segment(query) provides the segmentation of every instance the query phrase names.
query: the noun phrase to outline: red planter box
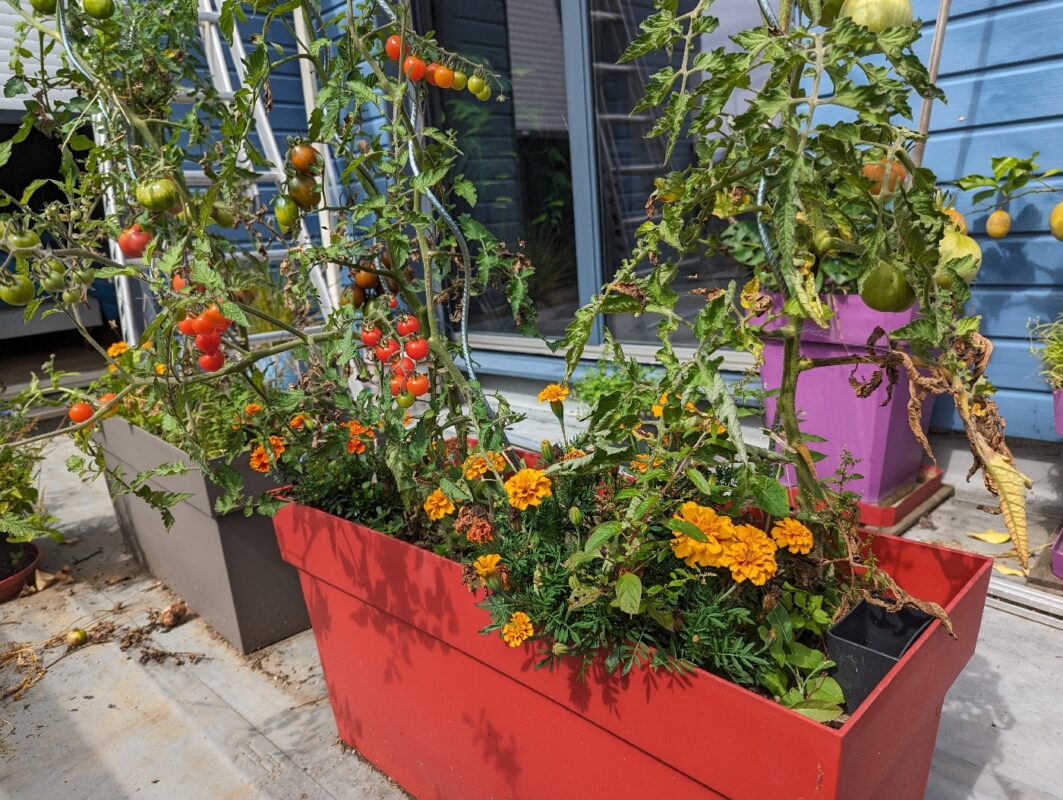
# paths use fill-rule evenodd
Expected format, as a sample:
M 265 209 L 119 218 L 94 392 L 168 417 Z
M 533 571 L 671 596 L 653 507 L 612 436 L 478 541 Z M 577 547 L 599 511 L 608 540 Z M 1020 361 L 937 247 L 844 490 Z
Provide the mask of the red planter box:
M 572 659 L 552 670 L 535 668 L 533 647 L 513 649 L 479 631 L 489 619 L 461 582 L 461 565 L 321 511 L 291 504 L 275 515 L 275 526 L 283 558 L 298 568 L 341 738 L 418 798 L 707 798 L 923 798 L 944 695 L 975 650 L 992 559 L 893 537 L 877 537 L 872 545 L 883 566 L 913 595 L 940 603 L 949 611 L 958 639 L 952 640 L 936 620 L 840 730 L 824 726 L 705 671 L 679 677 L 645 670 L 620 678 L 594 666 L 583 682 Z

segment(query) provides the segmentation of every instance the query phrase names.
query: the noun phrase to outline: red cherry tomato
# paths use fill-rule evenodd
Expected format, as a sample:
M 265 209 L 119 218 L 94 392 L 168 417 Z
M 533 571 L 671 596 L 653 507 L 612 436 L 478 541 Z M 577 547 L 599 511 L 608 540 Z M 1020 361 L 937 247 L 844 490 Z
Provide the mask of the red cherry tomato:
M 106 393 L 100 397 L 98 402 L 100 407 L 106 406 L 106 405 L 116 398 L 116 393 Z M 106 419 L 113 416 L 118 412 L 118 406 L 116 405 L 103 415 Z
M 85 402 L 79 402 L 71 405 L 68 411 L 69 418 L 76 424 L 80 424 L 91 418 L 94 412 L 92 406 Z
M 220 351 L 213 351 L 215 352 L 205 353 L 199 356 L 198 361 L 200 368 L 206 372 L 214 372 L 219 370 L 223 365 L 225 361 L 225 355 Z
M 427 340 L 422 338 L 417 339 L 412 339 L 406 342 L 405 349 L 406 354 L 411 358 L 415 360 L 422 360 L 429 354 L 429 344 Z
M 196 332 L 194 328 L 194 318 L 185 317 L 187 318 L 181 320 L 176 323 L 176 327 L 181 334 L 191 337 L 196 335 Z
M 442 89 L 449 89 L 453 85 L 454 79 L 454 72 L 449 68 L 444 65 L 439 65 L 435 72 L 434 77 L 435 85 Z
M 403 73 L 412 81 L 420 81 L 425 77 L 426 71 L 426 66 L 424 61 L 416 56 L 408 56 L 403 63 Z
M 173 290 L 179 292 L 189 284 L 182 275 L 175 273 L 172 277 L 171 283 Z
M 192 328 L 195 334 L 200 335 L 209 334 L 215 332 L 215 327 L 213 322 L 204 313 L 194 318 L 192 322 Z
M 220 332 L 224 332 L 231 325 L 231 321 L 226 318 L 220 311 L 217 306 L 212 304 L 203 312 L 202 316 L 210 322 L 214 330 Z
M 429 381 L 427 377 L 419 373 L 415 373 L 406 380 L 406 387 L 408 391 L 416 397 L 422 396 L 428 392 L 429 388 Z
M 389 339 L 383 344 L 375 348 L 374 353 L 376 357 L 381 363 L 385 363 L 391 360 L 399 351 L 399 343 L 393 339 Z
M 364 346 L 374 348 L 378 346 L 381 340 L 382 333 L 380 329 L 374 326 L 370 327 L 364 327 L 361 332 L 361 340 Z
M 389 298 L 388 303 L 389 308 L 394 309 L 398 307 L 398 297 L 393 296 Z
M 396 331 L 402 336 L 408 336 L 417 333 L 420 329 L 420 324 L 416 317 L 407 316 L 398 320 L 396 324 Z
M 404 391 L 406 382 L 407 382 L 405 377 L 401 375 L 394 375 L 390 381 L 390 390 L 393 397 L 396 397 Z
M 437 62 L 430 62 L 426 68 L 425 77 L 426 82 L 432 85 L 436 85 L 436 73 L 440 66 Z
M 211 353 L 219 350 L 221 343 L 221 335 L 216 331 L 212 330 L 211 332 L 197 335 L 195 339 L 195 347 L 203 353 Z
M 391 366 L 392 374 L 407 377 L 413 374 L 416 366 L 413 360 L 409 358 L 403 358 L 400 360 L 396 360 Z
M 123 230 L 118 239 L 119 248 L 126 258 L 138 258 L 142 257 L 145 250 L 152 237 L 152 234 L 143 230 L 139 224 L 135 224 L 130 227 Z
M 386 39 L 385 49 L 388 56 L 391 60 L 398 61 L 402 58 L 402 54 L 404 49 L 401 37 L 393 34 Z

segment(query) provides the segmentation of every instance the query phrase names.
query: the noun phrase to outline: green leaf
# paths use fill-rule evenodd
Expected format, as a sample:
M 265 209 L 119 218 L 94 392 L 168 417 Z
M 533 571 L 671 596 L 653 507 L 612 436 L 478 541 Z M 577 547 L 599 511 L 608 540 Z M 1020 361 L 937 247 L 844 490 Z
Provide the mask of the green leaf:
M 712 493 L 711 487 L 705 477 L 696 469 L 692 467 L 686 470 L 686 475 L 702 493 L 708 495 Z
M 445 477 L 441 477 L 439 481 L 439 486 L 443 493 L 451 500 L 460 500 L 467 501 L 471 499 L 469 492 Z
M 709 541 L 704 532 L 693 523 L 687 520 L 678 518 L 670 518 L 663 521 L 663 525 L 676 532 L 688 536 L 698 542 L 706 543 Z
M 639 613 L 642 595 L 642 582 L 638 575 L 632 572 L 628 572 L 620 576 L 616 584 L 616 593 L 619 609 L 632 616 Z
M 9 161 L 12 150 L 12 141 L 6 141 L 1 143 L 0 144 L 0 167 L 3 167 Z
M 753 497 L 758 507 L 772 516 L 779 517 L 786 517 L 791 511 L 788 491 L 780 482 L 771 476 L 761 475 L 754 486 Z
M 618 520 L 611 520 L 602 523 L 595 527 L 591 532 L 584 546 L 585 552 L 593 552 L 598 550 L 602 546 L 617 536 L 620 532 L 622 528 L 622 522 Z
M 827 660 L 825 655 L 819 651 L 797 642 L 791 642 L 786 658 L 787 663 L 799 669 L 808 671 L 816 669 L 820 666 Z
M 833 720 L 844 714 L 844 710 L 838 705 L 823 701 L 817 700 L 803 700 L 791 706 L 793 710 L 818 722 L 825 722 Z

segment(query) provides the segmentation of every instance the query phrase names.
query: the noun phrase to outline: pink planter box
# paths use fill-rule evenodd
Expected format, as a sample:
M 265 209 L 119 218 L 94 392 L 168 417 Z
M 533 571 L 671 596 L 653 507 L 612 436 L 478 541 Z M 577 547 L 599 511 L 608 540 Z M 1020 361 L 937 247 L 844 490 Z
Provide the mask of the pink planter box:
M 1054 421 L 1056 433 L 1063 437 L 1063 390 L 1053 390 Z
M 682 677 L 636 669 L 624 677 L 608 674 L 598 662 L 580 679 L 575 658 L 549 669 L 535 669 L 536 651 L 529 645 L 514 650 L 479 631 L 489 620 L 461 580 L 462 565 L 324 512 L 292 503 L 273 518 L 283 558 L 298 568 L 340 737 L 421 800 L 432 798 L 701 798 L 916 800 L 924 795 L 944 696 L 974 651 L 992 562 L 983 556 L 885 536 L 876 537 L 871 545 L 881 564 L 912 595 L 944 605 L 959 637 L 953 640 L 935 619 L 839 730 L 821 724 L 701 669 Z
M 810 442 L 810 448 L 825 455 L 816 465 L 820 477 L 831 476 L 838 466 L 843 448 L 859 461 L 853 469 L 862 477 L 846 483 L 846 490 L 857 493 L 865 503 L 877 504 L 907 486 L 915 484 L 925 454 L 907 423 L 907 406 L 910 396 L 907 382 L 903 376 L 894 388 L 891 402 L 883 407 L 887 394 L 886 381 L 867 398 L 858 398 L 849 382 L 852 365 L 816 368 L 802 373 L 798 381 L 797 406 L 802 432 L 825 438 L 825 442 Z M 918 314 L 915 308 L 899 313 L 885 313 L 872 310 L 856 295 L 831 295 L 827 299 L 835 314 L 827 330 L 807 322 L 801 337 L 801 354 L 811 358 L 833 358 L 866 353 L 866 341 L 877 326 L 889 332 L 911 322 Z M 783 347 L 781 342 L 769 340 L 765 343 L 762 379 L 764 390 L 778 390 L 781 382 Z M 777 402 L 773 395 L 765 400 L 766 417 L 770 425 L 774 420 Z M 862 380 L 873 374 L 875 367 L 861 364 L 855 374 Z M 923 410 L 922 426 L 924 433 L 929 429 L 931 405 L 928 401 Z

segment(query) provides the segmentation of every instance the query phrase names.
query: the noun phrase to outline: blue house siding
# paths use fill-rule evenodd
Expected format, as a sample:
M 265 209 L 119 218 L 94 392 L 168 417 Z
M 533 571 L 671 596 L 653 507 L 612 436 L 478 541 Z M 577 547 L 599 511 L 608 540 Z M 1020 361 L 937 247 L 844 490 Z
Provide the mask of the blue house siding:
M 953 0 L 938 83 L 948 96 L 948 105 L 935 104 L 924 162 L 946 182 L 972 172 L 989 173 L 991 156 L 1026 156 L 1038 150 L 1044 167 L 1063 166 L 1063 82 L 1063 2 L 1041 0 L 1020 3 L 997 0 Z M 986 212 L 973 212 L 966 193 L 957 201 L 984 253 L 983 267 L 972 293 L 968 311 L 982 315 L 984 332 L 993 339 L 995 350 L 986 375 L 999 389 L 996 398 L 1008 423 L 1009 435 L 1054 440 L 1051 391 L 1040 375 L 1040 363 L 1032 353 L 1028 327 L 1032 320 L 1047 320 L 1063 312 L 1063 246 L 1047 232 L 1048 213 L 1063 195 L 1034 195 L 1019 199 L 1008 209 L 1014 219 L 1011 234 L 1003 240 L 993 241 L 984 235 Z M 914 0 L 915 15 L 929 21 L 917 51 L 924 59 L 928 56 L 937 4 L 931 0 Z M 950 401 L 942 400 L 935 409 L 934 425 L 958 429 L 960 423 Z

